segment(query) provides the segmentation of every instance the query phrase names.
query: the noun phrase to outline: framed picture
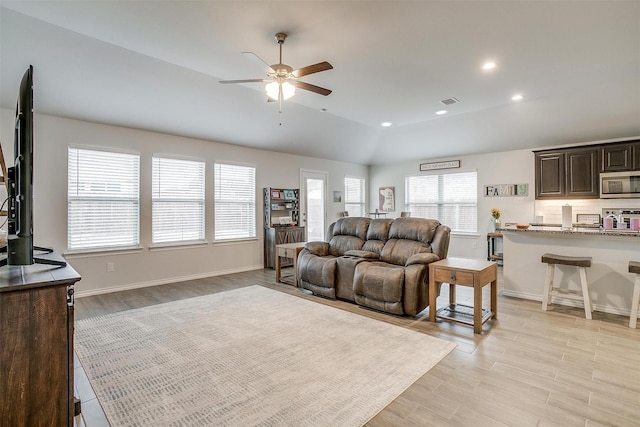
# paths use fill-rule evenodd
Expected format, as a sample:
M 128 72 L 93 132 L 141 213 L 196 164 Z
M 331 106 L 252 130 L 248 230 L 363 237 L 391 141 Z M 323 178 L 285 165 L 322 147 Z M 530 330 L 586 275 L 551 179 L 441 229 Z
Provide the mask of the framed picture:
M 278 199 L 282 198 L 281 194 L 279 190 L 271 190 L 271 198 Z
M 600 214 L 577 214 L 576 217 L 578 223 L 585 224 L 600 224 L 601 217 Z
M 338 190 L 334 190 L 333 193 L 333 202 L 336 203 L 341 203 L 342 201 L 342 191 Z
M 294 200 L 295 198 L 295 192 L 292 190 L 283 190 L 284 196 L 285 199 L 290 200 Z
M 391 186 L 386 187 L 380 187 L 379 190 L 379 208 L 378 208 L 380 212 L 391 212 L 395 211 L 395 187 Z

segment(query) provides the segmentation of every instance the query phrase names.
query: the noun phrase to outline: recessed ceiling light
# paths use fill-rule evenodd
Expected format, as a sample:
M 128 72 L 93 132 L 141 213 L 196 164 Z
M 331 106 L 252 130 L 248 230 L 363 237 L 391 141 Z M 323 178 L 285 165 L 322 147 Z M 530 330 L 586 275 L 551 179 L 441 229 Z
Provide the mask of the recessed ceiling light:
M 495 62 L 491 61 L 487 61 L 482 65 L 482 69 L 486 71 L 494 69 L 497 65 Z
M 388 127 L 392 126 L 392 123 L 390 122 L 382 122 L 380 125 L 383 127 Z
M 514 101 L 520 101 L 525 97 L 521 94 L 516 94 L 514 95 L 513 95 L 511 99 Z
M 435 113 L 437 115 L 443 115 L 447 113 L 447 110 L 440 110 Z

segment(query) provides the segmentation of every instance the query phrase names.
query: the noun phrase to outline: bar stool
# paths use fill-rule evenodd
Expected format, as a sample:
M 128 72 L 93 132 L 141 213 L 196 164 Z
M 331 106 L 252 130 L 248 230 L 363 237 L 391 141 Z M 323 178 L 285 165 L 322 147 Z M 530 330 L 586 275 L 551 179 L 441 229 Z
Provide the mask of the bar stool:
M 634 261 L 630 261 L 628 269 L 629 273 L 636 273 L 634 287 L 630 317 L 629 327 L 635 329 L 637 324 L 638 310 L 640 302 L 640 262 Z
M 554 296 L 560 298 L 564 298 L 578 300 L 582 300 L 584 304 L 585 315 L 587 319 L 592 320 L 591 312 L 593 311 L 591 299 L 589 292 L 586 272 L 586 268 L 591 267 L 592 261 L 592 257 L 580 257 L 566 256 L 547 253 L 542 255 L 542 262 L 548 264 L 547 268 L 542 307 L 543 312 L 547 310 L 547 305 L 551 303 L 551 297 Z M 566 290 L 553 287 L 554 272 L 556 265 L 565 265 L 577 267 L 580 277 L 581 287 L 581 291 Z

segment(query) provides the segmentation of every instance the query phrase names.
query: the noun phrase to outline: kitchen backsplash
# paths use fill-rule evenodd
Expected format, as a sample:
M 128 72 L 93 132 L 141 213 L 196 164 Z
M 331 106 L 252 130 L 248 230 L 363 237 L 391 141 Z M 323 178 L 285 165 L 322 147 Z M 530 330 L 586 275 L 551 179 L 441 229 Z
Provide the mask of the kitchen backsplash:
M 544 223 L 562 224 L 562 206 L 567 205 L 572 205 L 572 212 L 573 222 L 577 222 L 577 214 L 596 214 L 601 215 L 604 208 L 621 209 L 629 208 L 630 209 L 640 209 L 640 199 L 583 199 L 579 200 L 536 200 L 534 204 L 534 214 L 531 222 L 535 222 L 535 216 L 542 216 Z

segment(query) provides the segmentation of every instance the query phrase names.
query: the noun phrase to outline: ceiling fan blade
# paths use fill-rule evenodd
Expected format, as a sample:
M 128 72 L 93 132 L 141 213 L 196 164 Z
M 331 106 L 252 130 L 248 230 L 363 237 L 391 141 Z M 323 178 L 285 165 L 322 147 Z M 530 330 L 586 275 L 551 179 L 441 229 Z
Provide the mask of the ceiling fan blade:
M 266 73 L 275 73 L 275 70 L 265 61 L 255 53 L 253 52 L 246 51 L 241 53 L 255 59 L 257 59 L 261 64 L 262 65 L 266 67 Z
M 311 74 L 328 70 L 333 69 L 333 65 L 325 61 L 319 63 L 307 66 L 299 69 L 292 72 L 293 75 L 298 78 Z
M 332 91 L 328 89 L 324 88 L 304 82 L 298 81 L 295 84 L 297 88 L 310 91 L 322 95 L 326 96 L 332 93 Z
M 239 80 L 223 80 L 219 81 L 219 83 L 224 84 L 246 83 L 266 82 L 265 81 L 265 79 L 243 79 Z

